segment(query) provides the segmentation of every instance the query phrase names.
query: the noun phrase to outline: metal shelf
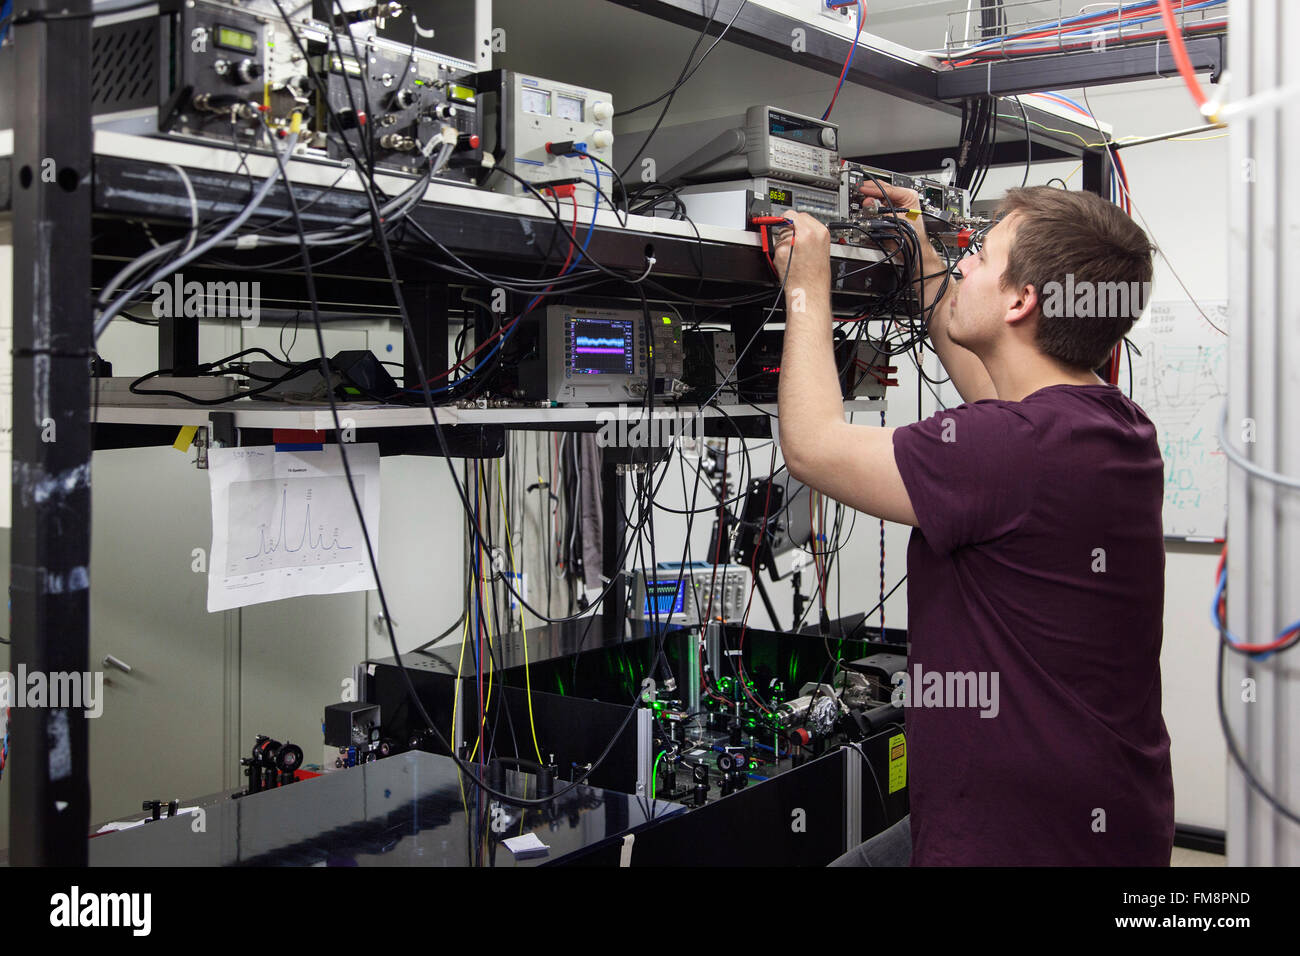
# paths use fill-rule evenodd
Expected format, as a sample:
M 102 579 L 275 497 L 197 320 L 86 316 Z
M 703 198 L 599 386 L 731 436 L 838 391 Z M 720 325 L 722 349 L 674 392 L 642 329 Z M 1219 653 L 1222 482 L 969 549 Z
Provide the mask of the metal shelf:
M 233 427 L 240 428 L 332 431 L 335 423 L 328 405 L 287 406 L 283 403 L 244 400 L 227 407 L 194 406 L 179 399 L 166 399 L 147 405 L 131 403 L 111 405 L 102 403 L 92 413 L 93 423 L 132 425 L 207 426 L 213 414 L 233 416 Z M 587 425 L 597 429 L 607 419 L 600 416 L 618 412 L 619 407 L 640 413 L 641 406 L 466 408 L 454 406 L 435 406 L 439 426 L 551 426 L 562 429 L 567 426 Z M 428 427 L 434 424 L 427 406 L 383 406 L 359 404 L 339 404 L 339 418 L 349 420 L 355 429 Z M 705 419 L 777 417 L 776 403 L 725 405 L 725 414 L 712 406 L 701 411 Z M 880 412 L 888 408 L 886 399 L 863 399 L 844 401 L 845 412 Z M 656 403 L 656 411 L 694 411 L 696 406 Z
M 1111 84 L 1175 75 L 1176 71 L 1167 43 L 1154 42 L 1089 52 L 1004 61 L 956 69 L 946 67 L 941 59 L 896 44 L 863 31 L 845 82 L 897 97 L 951 115 L 959 115 L 962 98 L 990 94 L 999 96 L 1036 91 Z M 726 34 L 727 41 L 836 78 L 850 50 L 851 41 L 835 33 L 749 2 Z M 1086 120 L 1023 103 L 1031 131 L 1033 157 L 1038 160 L 1095 158 L 1099 150 L 1083 145 L 1095 141 L 1099 130 Z M 697 31 L 703 28 L 713 7 L 695 0 L 608 0 L 614 4 Z M 930 148 L 865 154 L 849 157 L 905 172 L 940 168 L 942 159 L 952 153 L 952 144 L 935 144 Z M 1016 118 L 999 120 L 999 136 L 1005 145 L 995 154 L 993 165 L 1024 164 L 1024 127 L 1019 106 L 1008 99 L 1000 111 Z M 1217 78 L 1223 62 L 1223 40 L 1217 37 L 1188 38 L 1187 45 L 1195 69 Z M 743 0 L 721 0 L 709 35 L 716 37 Z M 805 30 L 804 48 L 795 53 L 789 40 L 796 27 Z M 1105 185 L 1095 180 L 1089 188 Z

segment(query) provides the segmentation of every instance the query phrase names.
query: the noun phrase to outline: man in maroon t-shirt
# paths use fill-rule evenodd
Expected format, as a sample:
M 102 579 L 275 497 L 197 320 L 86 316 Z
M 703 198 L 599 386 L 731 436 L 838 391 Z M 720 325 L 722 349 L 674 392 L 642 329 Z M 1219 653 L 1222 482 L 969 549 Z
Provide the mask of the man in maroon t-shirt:
M 786 279 L 787 321 L 779 396 L 780 444 L 790 475 L 855 509 L 914 527 L 908 553 L 909 648 L 905 718 L 909 751 L 911 817 L 837 862 L 920 865 L 1169 865 L 1173 833 L 1173 793 L 1168 736 L 1161 713 L 1160 654 L 1164 589 L 1163 474 L 1154 428 L 1140 408 L 1094 374 L 1140 313 L 1152 276 L 1151 245 L 1129 216 L 1092 194 L 1038 187 L 1011 191 L 978 253 L 964 257 L 930 319 L 929 338 L 965 404 L 900 429 L 851 425 L 844 418 L 831 338 L 829 236 L 819 221 L 802 213 L 780 234 L 774 262 Z M 939 297 L 946 266 L 927 240 L 920 219 L 912 220 L 924 251 L 912 274 L 924 277 L 923 303 Z M 863 191 L 904 210 L 919 207 L 914 191 L 866 186 Z

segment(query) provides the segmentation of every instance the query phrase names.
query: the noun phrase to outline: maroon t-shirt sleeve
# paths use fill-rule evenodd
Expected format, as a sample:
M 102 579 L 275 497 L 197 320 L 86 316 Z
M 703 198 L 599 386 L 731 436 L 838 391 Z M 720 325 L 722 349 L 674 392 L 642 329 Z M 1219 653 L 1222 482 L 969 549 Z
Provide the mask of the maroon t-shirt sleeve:
M 894 455 L 921 530 L 929 547 L 941 556 L 961 547 L 992 540 L 1015 530 L 1030 510 L 1038 473 L 1033 425 L 1009 403 L 987 400 L 940 411 L 928 419 L 895 429 L 893 436 Z

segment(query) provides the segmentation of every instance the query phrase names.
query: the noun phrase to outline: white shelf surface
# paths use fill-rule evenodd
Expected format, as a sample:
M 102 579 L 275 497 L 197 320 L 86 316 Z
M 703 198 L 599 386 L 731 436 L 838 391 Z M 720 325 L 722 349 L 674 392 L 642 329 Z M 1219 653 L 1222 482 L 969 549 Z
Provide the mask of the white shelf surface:
M 268 428 L 333 431 L 335 423 L 328 405 L 287 405 L 272 402 L 240 401 L 224 406 L 194 406 L 177 399 L 164 398 L 148 403 L 100 404 L 92 415 L 92 421 L 107 424 L 142 425 L 207 426 L 212 412 L 233 412 L 236 428 Z M 551 408 L 464 408 L 439 405 L 436 418 L 440 425 L 561 425 L 608 420 L 598 416 L 618 413 L 620 406 L 557 407 Z M 434 422 L 426 406 L 382 406 L 358 404 L 339 404 L 339 420 L 346 427 L 359 428 L 429 426 Z M 733 418 L 747 418 L 778 414 L 776 403 L 725 405 L 726 414 Z M 887 400 L 862 398 L 844 402 L 844 412 L 879 412 L 887 409 Z M 702 411 L 705 418 L 722 418 L 723 413 L 712 407 Z M 641 411 L 642 405 L 622 406 L 630 416 Z M 656 405 L 656 412 L 676 406 Z M 683 406 L 685 412 L 694 406 Z

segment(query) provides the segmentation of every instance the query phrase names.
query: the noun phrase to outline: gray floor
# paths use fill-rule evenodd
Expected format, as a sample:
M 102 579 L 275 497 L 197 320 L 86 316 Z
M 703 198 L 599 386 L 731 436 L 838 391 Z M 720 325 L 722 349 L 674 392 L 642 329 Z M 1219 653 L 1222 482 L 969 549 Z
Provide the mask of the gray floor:
M 1220 854 L 1203 852 L 1176 847 L 1172 851 L 1171 866 L 1178 867 L 1226 867 L 1226 857 Z

